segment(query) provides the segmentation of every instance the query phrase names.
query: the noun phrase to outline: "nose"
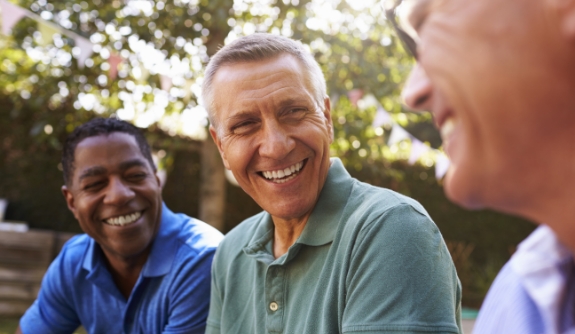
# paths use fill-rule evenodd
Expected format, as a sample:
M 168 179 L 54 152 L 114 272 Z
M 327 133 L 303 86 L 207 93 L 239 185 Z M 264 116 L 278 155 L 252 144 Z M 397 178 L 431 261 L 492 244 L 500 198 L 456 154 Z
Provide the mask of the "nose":
M 280 123 L 275 120 L 264 123 L 264 130 L 260 139 L 259 154 L 262 157 L 269 158 L 275 160 L 281 160 L 287 156 L 295 147 L 296 144 L 294 139 L 291 135 L 287 125 L 278 124 Z
M 429 79 L 422 66 L 418 64 L 416 64 L 409 76 L 402 92 L 402 99 L 407 106 L 412 109 L 421 111 L 425 110 L 429 111 L 431 107 L 433 91 L 433 87 Z
M 120 206 L 125 204 L 134 198 L 135 194 L 133 190 L 127 185 L 119 178 L 111 178 L 109 182 L 108 188 L 104 199 L 104 203 L 117 206 Z

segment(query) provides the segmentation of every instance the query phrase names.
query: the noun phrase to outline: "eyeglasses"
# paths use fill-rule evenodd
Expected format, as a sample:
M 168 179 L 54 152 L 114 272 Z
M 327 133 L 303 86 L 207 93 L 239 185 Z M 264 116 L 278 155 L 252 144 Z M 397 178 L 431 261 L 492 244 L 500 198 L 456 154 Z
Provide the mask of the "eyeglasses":
M 391 23 L 397 35 L 401 41 L 404 47 L 409 54 L 417 60 L 418 59 L 417 46 L 416 42 L 405 30 L 401 28 L 397 22 L 396 17 L 396 8 L 401 4 L 402 0 L 385 0 L 380 3 L 385 11 L 387 20 Z

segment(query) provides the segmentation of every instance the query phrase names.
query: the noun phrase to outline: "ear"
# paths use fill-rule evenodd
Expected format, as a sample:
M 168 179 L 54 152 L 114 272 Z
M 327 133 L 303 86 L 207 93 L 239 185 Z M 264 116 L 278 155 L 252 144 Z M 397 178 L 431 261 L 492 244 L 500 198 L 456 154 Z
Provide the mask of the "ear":
M 217 147 L 226 169 L 231 170 L 229 166 L 229 164 L 226 158 L 225 152 L 222 147 L 221 141 L 218 136 L 217 130 L 215 129 L 213 125 L 210 125 L 209 130 L 211 136 L 215 143 Z
M 162 188 L 162 183 L 158 175 L 158 171 L 157 170 L 154 174 L 156 181 L 159 187 Z
M 546 2 L 558 21 L 559 25 L 560 33 L 566 38 L 570 41 L 575 42 L 575 0 L 547 0 Z
M 334 137 L 333 124 L 331 116 L 331 103 L 329 97 L 326 96 L 324 99 L 324 109 L 323 113 L 325 118 L 326 118 L 326 123 L 328 127 L 328 131 L 330 138 L 330 143 L 332 143 L 334 139 Z
M 78 219 L 78 217 L 76 211 L 74 197 L 72 193 L 65 184 L 61 188 L 61 190 L 65 198 L 67 205 L 69 209 L 73 214 L 76 219 Z
M 565 37 L 567 37 L 569 41 L 573 42 L 574 40 L 575 42 L 575 10 L 575 6 L 571 6 L 568 11 L 564 13 L 564 17 L 562 19 L 562 31 Z

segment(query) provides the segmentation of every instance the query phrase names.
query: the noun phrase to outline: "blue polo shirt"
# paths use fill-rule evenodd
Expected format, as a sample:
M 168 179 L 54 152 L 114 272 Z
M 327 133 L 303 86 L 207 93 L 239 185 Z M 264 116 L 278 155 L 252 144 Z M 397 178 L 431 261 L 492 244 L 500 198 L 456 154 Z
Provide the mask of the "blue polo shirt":
M 103 252 L 97 243 L 87 235 L 76 236 L 67 242 L 44 276 L 38 298 L 21 319 L 19 323 L 24 334 L 72 333 L 82 324 L 89 333 L 204 333 L 210 295 L 210 272 L 213 256 L 222 236 L 220 232 L 205 223 L 182 214 L 174 214 L 163 204 L 161 223 L 158 233 L 154 240 L 149 257 L 128 300 L 118 290 L 106 266 Z

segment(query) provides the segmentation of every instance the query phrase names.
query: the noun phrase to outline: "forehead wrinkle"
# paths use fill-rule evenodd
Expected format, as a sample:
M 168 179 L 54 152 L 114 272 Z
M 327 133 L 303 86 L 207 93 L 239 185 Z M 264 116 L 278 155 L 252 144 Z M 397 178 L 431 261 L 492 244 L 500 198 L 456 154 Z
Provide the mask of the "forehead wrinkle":
M 250 84 L 272 80 L 279 76 L 282 77 L 298 75 L 298 71 L 291 66 L 287 66 L 279 69 L 274 69 L 273 72 L 267 73 L 265 76 L 261 77 L 261 72 L 248 68 L 236 69 L 232 65 L 228 66 L 224 66 L 215 74 L 214 83 L 225 84 L 235 84 L 239 82 L 243 84 L 250 83 Z M 262 65 L 266 71 L 266 65 Z
M 293 90 L 291 89 L 298 90 L 290 86 L 286 87 L 282 87 L 277 89 L 273 89 L 274 84 L 271 87 L 271 91 L 267 92 L 263 92 L 263 95 L 248 97 L 247 96 L 245 102 L 249 102 L 253 100 L 262 100 L 264 101 L 255 101 L 258 102 L 268 102 L 263 99 L 266 99 L 267 97 L 271 97 L 272 103 L 273 101 L 275 104 L 275 100 L 274 95 L 279 94 L 286 90 Z
M 286 74 L 281 72 L 288 72 L 289 75 L 294 73 L 290 71 L 280 71 L 271 74 L 263 78 L 248 78 L 244 75 L 237 75 L 239 78 L 229 78 L 222 80 L 222 83 L 228 83 L 228 90 L 226 94 L 238 96 L 242 99 L 241 104 L 251 101 L 254 99 L 262 99 L 283 89 L 296 88 L 292 86 L 283 86 L 286 84 L 280 80 L 274 80 L 274 77 L 280 76 L 281 77 L 286 77 Z M 300 79 L 296 81 L 304 87 L 304 86 Z M 270 81 L 274 81 L 268 84 L 266 83 Z M 221 102 L 217 104 L 220 107 Z

